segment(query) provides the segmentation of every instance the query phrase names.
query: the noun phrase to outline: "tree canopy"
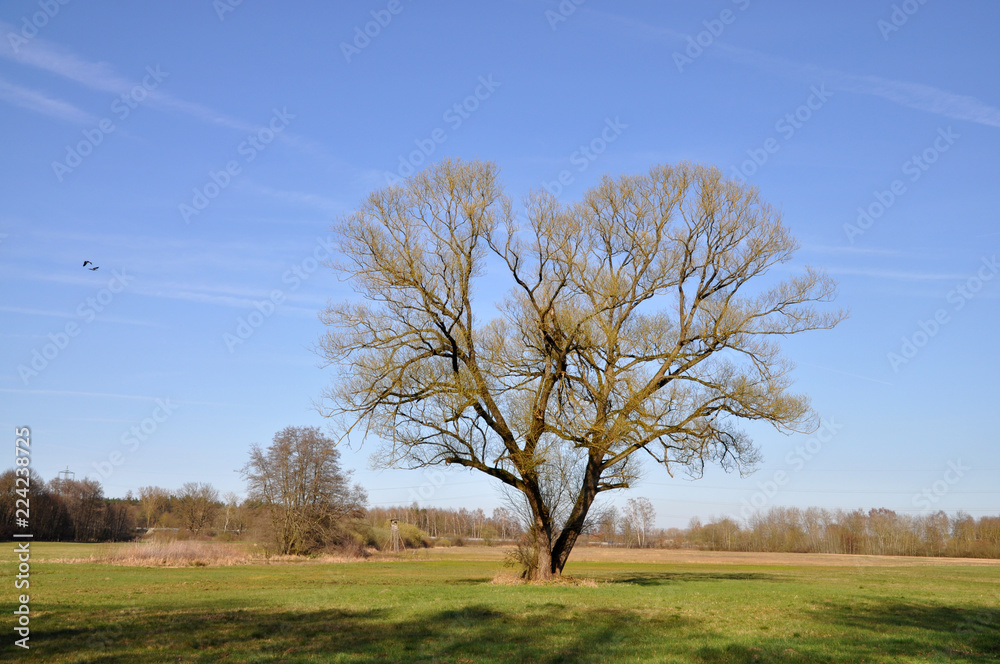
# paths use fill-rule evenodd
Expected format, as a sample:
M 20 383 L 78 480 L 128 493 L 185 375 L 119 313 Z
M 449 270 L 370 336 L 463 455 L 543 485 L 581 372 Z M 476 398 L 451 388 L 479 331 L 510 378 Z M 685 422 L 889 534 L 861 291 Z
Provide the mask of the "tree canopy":
M 533 517 L 532 532 L 539 554 L 533 578 L 559 575 L 599 493 L 629 487 L 636 477 L 635 453 L 642 452 L 671 473 L 680 468 L 698 475 L 709 462 L 745 472 L 758 461 L 758 450 L 740 427 L 740 421 L 764 421 L 783 431 L 808 431 L 814 423 L 807 397 L 790 392 L 790 365 L 777 344 L 784 335 L 836 326 L 844 313 L 820 311 L 814 304 L 834 298 L 834 282 L 814 267 L 780 279 L 771 268 L 790 261 L 797 246 L 776 209 L 761 200 L 756 189 L 723 178 L 718 169 L 686 163 L 653 167 L 647 174 L 605 178 L 575 203 L 563 203 L 542 190 L 528 194 L 520 211 L 502 189 L 494 163 L 445 159 L 398 185 L 377 190 L 335 226 L 342 258 L 335 266 L 360 296 L 330 306 L 322 315 L 329 328 L 318 349 L 337 376 L 324 397 L 324 413 L 343 423 L 345 436 L 357 431 L 381 439 L 380 461 L 412 467 L 451 463 L 481 471 L 523 495 Z M 494 316 L 476 297 L 475 284 L 484 278 L 511 286 Z
M 350 471 L 341 470 L 339 459 L 340 454 L 332 440 L 315 427 L 287 427 L 273 436 L 272 444 L 265 449 L 256 444 L 251 447 L 249 461 L 243 469 L 243 476 L 247 479 L 249 499 L 261 502 L 267 512 L 271 533 L 281 554 L 305 553 L 332 544 L 336 544 L 344 533 L 343 519 L 359 515 L 367 498 L 359 486 L 349 484 Z

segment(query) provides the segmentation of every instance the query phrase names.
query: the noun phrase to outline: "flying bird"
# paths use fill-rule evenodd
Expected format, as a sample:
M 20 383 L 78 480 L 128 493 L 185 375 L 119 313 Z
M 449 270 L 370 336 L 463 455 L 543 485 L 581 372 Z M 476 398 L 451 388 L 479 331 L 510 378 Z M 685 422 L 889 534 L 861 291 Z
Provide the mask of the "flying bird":
M 91 271 L 95 271 L 99 269 L 99 266 L 94 266 L 96 267 L 87 268 Z
M 89 264 L 92 264 L 92 262 L 88 260 L 85 260 L 83 263 L 83 267 L 85 267 Z

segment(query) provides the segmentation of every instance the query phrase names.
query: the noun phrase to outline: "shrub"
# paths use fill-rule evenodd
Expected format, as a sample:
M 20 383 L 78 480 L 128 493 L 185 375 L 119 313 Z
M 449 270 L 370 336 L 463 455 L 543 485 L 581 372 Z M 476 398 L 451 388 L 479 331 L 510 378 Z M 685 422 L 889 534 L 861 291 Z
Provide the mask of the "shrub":
M 525 535 L 517 541 L 515 548 L 505 556 L 504 566 L 516 569 L 520 574 L 521 578 L 527 578 L 530 572 L 538 568 L 538 549 L 535 540 L 529 535 Z
M 387 523 L 384 527 L 372 525 L 366 522 L 358 521 L 353 527 L 353 535 L 365 545 L 384 551 L 391 548 L 392 541 L 391 526 Z M 403 547 L 407 549 L 427 548 L 430 546 L 428 534 L 412 524 L 398 523 L 398 531 Z
M 427 540 L 428 534 L 421 530 L 416 526 L 411 524 L 399 523 L 399 534 L 406 548 L 414 549 L 417 548 L 427 548 L 429 545 Z

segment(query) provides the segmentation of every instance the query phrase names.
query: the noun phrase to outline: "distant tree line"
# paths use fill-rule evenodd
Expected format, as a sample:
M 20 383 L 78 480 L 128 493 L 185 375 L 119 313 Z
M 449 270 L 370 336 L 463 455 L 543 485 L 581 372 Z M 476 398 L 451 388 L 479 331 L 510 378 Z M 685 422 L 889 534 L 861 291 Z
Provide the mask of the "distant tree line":
M 221 499 L 217 490 L 208 483 L 187 482 L 179 490 L 173 491 L 155 486 L 146 486 L 139 488 L 137 497 L 130 492 L 126 496 L 136 512 L 136 521 L 139 528 L 153 529 L 158 528 L 184 530 L 193 535 L 210 534 L 216 531 L 240 533 L 246 526 L 246 512 L 239 497 L 231 492 Z
M 30 530 L 35 540 L 88 542 L 128 540 L 134 537 L 134 516 L 126 501 L 105 497 L 100 483 L 90 479 L 79 480 L 58 478 L 47 482 L 35 473 L 31 473 L 29 491 L 25 493 L 23 484 L 16 481 L 16 472 L 12 469 L 0 474 L 0 495 L 4 496 L 0 504 L 0 537 L 10 539 L 15 530 L 15 518 L 18 499 L 27 496 L 29 500 Z
M 419 505 L 366 507 L 364 491 L 348 482 L 350 473 L 340 470 L 337 455 L 327 453 L 332 442 L 314 429 L 290 428 L 276 434 L 274 444 L 267 449 L 255 448 L 243 475 L 248 477 L 249 498 L 243 499 L 231 492 L 222 497 L 209 483 L 188 482 L 175 491 L 148 485 L 119 499 L 106 497 L 98 480 L 44 479 L 32 473 L 30 492 L 30 529 L 36 541 L 119 542 L 164 530 L 171 536 L 250 540 L 271 546 L 275 553 L 300 554 L 333 549 L 361 554 L 369 548 L 384 549 L 391 543 L 390 521 L 398 520 L 401 540 L 406 548 L 463 544 L 468 540 L 489 545 L 503 545 L 522 540 L 529 530 L 518 511 L 499 506 L 488 515 L 481 509 L 423 507 Z M 721 551 L 815 553 L 1000 558 L 1000 516 L 973 517 L 963 512 L 904 515 L 885 508 L 852 511 L 774 507 L 743 522 L 730 518 L 692 519 L 688 528 L 655 529 L 655 511 L 648 498 L 632 498 L 621 509 L 611 505 L 593 512 L 583 532 L 584 543 L 593 546 L 690 549 Z M 10 539 L 14 532 L 17 486 L 14 469 L 0 474 L 0 538 Z M 285 460 L 277 452 L 289 451 Z
M 920 515 L 904 515 L 885 508 L 849 511 L 814 508 L 806 509 L 776 507 L 754 516 L 742 524 L 726 517 L 703 524 L 695 518 L 686 531 L 675 532 L 664 545 L 693 547 L 708 550 L 735 551 L 833 553 L 875 555 L 937 556 L 1000 558 L 1000 516 L 984 516 L 977 519 L 963 512 L 950 516 L 942 511 Z
M 30 502 L 30 531 L 36 541 L 66 541 L 89 542 L 123 541 L 133 539 L 145 531 L 159 528 L 191 535 L 213 535 L 220 531 L 239 533 L 247 526 L 248 505 L 232 492 L 220 501 L 218 492 L 208 483 L 188 482 L 176 491 L 153 486 L 141 487 L 136 495 L 130 490 L 124 498 L 107 498 L 99 481 L 88 478 L 78 480 L 58 478 L 47 481 L 36 473 L 31 474 L 29 490 L 25 493 L 23 483 L 18 484 L 13 468 L 0 475 L 0 520 L 0 538 L 10 539 L 15 530 L 16 499 L 26 496 Z
M 511 541 L 524 535 L 524 528 L 512 512 L 505 508 L 495 508 L 489 516 L 481 509 L 470 510 L 465 508 L 453 509 L 445 508 L 421 507 L 415 503 L 410 506 L 380 507 L 367 508 L 364 520 L 374 527 L 383 527 L 393 519 L 397 519 L 401 524 L 414 526 L 431 538 L 437 539 L 442 538 L 455 542 L 460 542 L 466 539 L 482 540 L 488 543 Z

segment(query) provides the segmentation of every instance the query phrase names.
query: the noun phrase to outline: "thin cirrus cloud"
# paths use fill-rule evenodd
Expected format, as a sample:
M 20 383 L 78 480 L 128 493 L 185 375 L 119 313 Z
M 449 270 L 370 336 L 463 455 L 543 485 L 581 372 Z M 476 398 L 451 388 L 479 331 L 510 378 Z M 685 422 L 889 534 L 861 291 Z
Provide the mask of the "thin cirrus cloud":
M 164 397 L 113 393 L 65 390 L 8 388 L 0 388 L 0 392 L 15 394 L 34 394 L 67 397 L 79 397 L 90 398 L 135 400 L 155 403 Z M 187 405 L 200 405 L 246 407 L 246 404 L 198 400 L 182 400 L 178 399 L 175 403 Z
M 972 96 L 954 94 L 930 86 L 889 80 L 874 76 L 859 77 L 839 72 L 832 72 L 840 77 L 839 86 L 842 90 L 880 97 L 911 108 L 955 119 L 996 127 L 1000 127 L 1000 109 L 988 105 Z
M 111 65 L 105 62 L 89 62 L 61 46 L 37 37 L 31 43 L 16 50 L 5 40 L 0 40 L 0 56 L 23 65 L 43 70 L 74 82 L 92 90 L 120 94 L 128 92 L 135 85 L 116 73 Z M 154 90 L 149 93 L 150 100 L 161 107 L 171 109 L 205 122 L 243 131 L 252 131 L 258 129 L 254 124 L 230 117 L 199 104 L 178 99 L 159 90 Z M 0 34 L 14 30 L 12 26 L 0 20 Z
M 903 106 L 932 114 L 994 127 L 1000 127 L 1000 110 L 972 96 L 957 94 L 927 85 L 888 79 L 872 75 L 864 76 L 808 64 L 799 63 L 716 40 L 704 51 L 706 56 L 722 58 L 788 78 L 806 78 L 815 82 L 820 81 L 839 91 L 878 97 Z M 670 29 L 607 12 L 591 9 L 586 11 L 630 29 L 658 39 L 665 38 L 677 46 L 685 45 L 690 35 Z
M 805 252 L 824 254 L 868 255 L 899 256 L 902 252 L 896 249 L 890 249 L 867 247 L 832 245 L 810 244 L 805 244 L 800 248 Z
M 68 318 L 73 319 L 79 317 L 70 311 L 14 307 L 0 305 L 0 312 L 13 313 L 24 316 L 40 316 L 47 317 Z M 110 316 L 101 316 L 102 322 L 149 327 L 158 327 L 160 326 L 149 321 Z
M 49 97 L 40 92 L 16 85 L 0 77 L 0 99 L 12 105 L 36 112 L 56 119 L 77 124 L 93 124 L 97 122 L 96 117 L 67 102 Z
M 719 52 L 730 59 L 765 70 L 791 77 L 808 77 L 822 82 L 839 91 L 878 97 L 906 107 L 932 114 L 994 127 L 1000 127 L 1000 110 L 970 95 L 960 95 L 927 85 L 894 80 L 872 75 L 861 76 L 839 70 L 792 62 L 785 59 L 760 53 L 754 50 L 717 43 Z
M 104 62 L 89 62 L 80 58 L 59 46 L 40 38 L 35 38 L 32 42 L 15 50 L 12 44 L 7 40 L 0 40 L 0 57 L 28 66 L 43 70 L 74 81 L 94 90 L 116 93 L 124 92 L 131 87 L 128 81 L 117 75 L 109 64 Z M 0 20 L 0 32 L 8 34 L 16 29 L 10 25 Z
M 128 286 L 127 293 L 151 297 L 188 301 L 234 308 L 243 308 L 252 307 L 256 301 L 268 296 L 269 289 L 265 288 L 234 287 L 222 285 L 177 282 L 146 278 Z M 88 279 L 64 273 L 52 273 L 36 270 L 18 270 L 18 279 L 80 286 L 85 285 Z M 30 308 L 16 309 L 12 307 L 0 306 L 0 311 L 27 314 Z M 31 313 L 35 315 L 59 315 L 55 311 L 32 309 Z M 102 280 L 95 286 L 104 287 L 106 282 Z M 143 324 L 138 321 L 132 324 Z
M 224 285 L 179 282 L 147 279 L 128 286 L 128 294 L 236 309 L 250 309 L 258 302 L 266 299 L 278 284 L 267 287 L 236 287 Z M 281 309 L 282 313 L 310 317 L 314 317 L 325 303 L 325 299 L 305 293 L 286 291 Z M 67 318 L 74 318 L 75 309 L 58 310 L 0 305 L 0 312 L 22 315 Z M 72 276 L 29 271 L 19 277 L 25 279 L 79 285 L 84 283 Z M 130 325 L 160 327 L 157 322 L 110 316 L 102 314 L 100 319 L 104 322 Z
M 42 70 L 72 81 L 89 89 L 118 95 L 126 93 L 134 87 L 134 83 L 118 75 L 109 63 L 86 61 L 61 45 L 37 37 L 29 43 L 15 50 L 7 40 L 0 40 L 0 57 L 27 66 Z M 232 117 L 201 104 L 177 98 L 159 89 L 148 91 L 148 103 L 161 109 L 178 113 L 204 123 L 248 133 L 257 131 L 264 126 Z M 18 94 L 0 91 L 0 99 L 54 117 L 80 122 L 84 116 L 90 125 L 97 120 L 91 116 L 74 115 L 69 104 L 51 99 L 49 105 L 41 102 L 45 95 L 21 88 Z M 366 174 L 348 162 L 330 155 L 324 145 L 285 130 L 276 135 L 277 140 L 305 155 L 327 163 L 358 178 Z M 0 34 L 5 34 L 15 29 L 10 25 L 0 20 Z M 31 103 L 32 96 L 40 98 Z
M 852 276 L 859 276 L 900 281 L 956 281 L 966 279 L 968 275 L 953 273 L 914 272 L 867 268 L 835 267 L 826 269 L 830 274 Z
M 253 193 L 263 196 L 276 199 L 284 202 L 317 209 L 329 213 L 338 213 L 344 211 L 345 205 L 341 202 L 319 194 L 306 192 L 283 190 L 261 185 L 252 185 Z

